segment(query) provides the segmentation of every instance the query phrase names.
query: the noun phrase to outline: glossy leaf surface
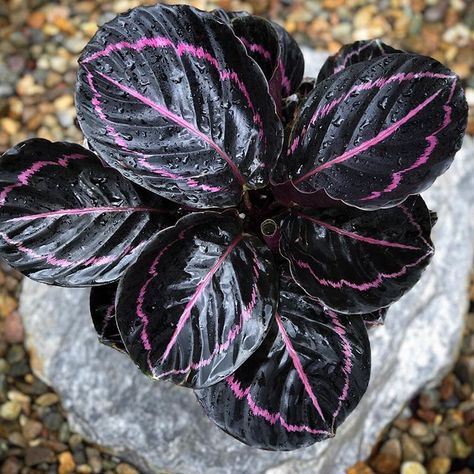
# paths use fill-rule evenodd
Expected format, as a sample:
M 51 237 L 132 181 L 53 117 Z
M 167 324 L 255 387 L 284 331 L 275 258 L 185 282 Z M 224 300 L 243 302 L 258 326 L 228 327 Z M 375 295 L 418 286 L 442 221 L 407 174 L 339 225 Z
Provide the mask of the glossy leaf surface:
M 287 31 L 282 26 L 275 22 L 272 23 L 278 34 L 280 42 L 280 58 L 279 67 L 281 76 L 282 92 L 282 97 L 288 97 L 296 91 L 303 79 L 305 64 L 303 55 L 297 43 Z
M 310 298 L 288 276 L 281 279 L 279 307 L 273 326 L 266 340 L 253 356 L 235 373 L 222 382 L 205 389 L 196 391 L 197 397 L 209 417 L 222 429 L 239 440 L 251 446 L 271 450 L 290 450 L 307 446 L 334 435 L 337 428 L 357 405 L 366 390 L 370 374 L 370 348 L 366 330 L 362 319 L 341 315 L 329 310 Z
M 279 39 L 277 32 L 270 22 L 258 17 L 249 15 L 235 18 L 231 21 L 231 26 L 234 32 L 246 48 L 249 55 L 259 66 L 262 70 L 266 78 L 269 85 L 269 90 L 278 111 L 281 111 L 282 91 L 281 55 Z
M 343 46 L 338 52 L 327 59 L 323 65 L 318 75 L 317 82 L 321 82 L 330 76 L 343 70 L 350 65 L 365 61 L 392 54 L 403 53 L 403 51 L 394 48 L 384 43 L 378 39 L 358 41 Z
M 388 311 L 388 307 L 379 309 L 373 312 L 362 315 L 363 320 L 367 329 L 370 329 L 384 324 Z
M 434 59 L 404 53 L 390 55 L 352 65 L 317 85 L 306 101 L 292 130 L 287 154 L 280 159 L 275 179 L 280 181 L 284 175 L 301 192 L 312 193 L 324 190 L 330 197 L 364 209 L 375 209 L 393 206 L 403 201 L 409 195 L 418 193 L 430 186 L 436 178 L 448 168 L 461 144 L 467 120 L 467 106 L 462 88 L 457 76 Z
M 277 60 L 278 75 L 272 74 L 279 79 L 274 84 L 273 91 L 278 81 L 280 91 L 274 97 L 288 97 L 296 91 L 300 84 L 303 78 L 305 64 L 303 55 L 297 43 L 287 31 L 279 24 L 273 21 L 268 22 L 256 16 L 250 15 L 244 12 L 228 12 L 222 9 L 216 9 L 211 12 L 215 17 L 224 22 L 231 25 L 241 39 L 243 35 L 239 34 L 236 27 L 243 19 L 244 21 L 251 20 L 246 24 L 251 25 L 253 20 L 255 26 L 262 22 L 268 24 L 252 29 L 251 34 L 253 37 L 253 41 L 245 41 L 246 39 L 244 35 L 244 44 L 247 42 L 254 47 L 247 47 L 249 54 L 256 60 L 258 64 L 264 67 L 268 67 L 269 63 L 274 64 L 275 58 L 272 52 L 273 48 L 272 44 L 273 40 L 269 36 L 267 29 L 270 24 L 278 37 L 279 49 Z
M 389 305 L 398 299 L 415 284 L 430 261 L 434 250 L 430 240 L 431 222 L 430 214 L 421 197 L 413 195 L 403 203 L 393 208 L 370 212 L 365 212 L 351 207 L 337 208 L 317 211 L 308 209 L 293 212 L 283 220 L 281 230 L 280 251 L 289 262 L 293 278 L 309 294 L 333 309 L 345 313 L 368 313 Z
M 92 148 L 109 164 L 133 181 L 175 202 L 198 208 L 228 207 L 239 204 L 244 187 L 250 189 L 263 187 L 268 181 L 270 171 L 281 148 L 282 138 L 281 126 L 263 73 L 254 61 L 248 57 L 244 46 L 236 37 L 231 28 L 208 13 L 186 6 L 157 6 L 136 8 L 104 25 L 87 46 L 81 57 L 76 95 L 79 123 Z
M 235 371 L 254 352 L 264 339 L 276 306 L 277 277 L 270 252 L 260 240 L 243 232 L 240 220 L 232 213 L 221 214 L 208 212 L 192 214 L 178 221 L 175 227 L 164 230 L 142 253 L 135 264 L 131 266 L 120 283 L 117 306 L 117 319 L 122 338 L 133 361 L 146 373 L 157 379 L 165 379 L 190 387 L 204 387 L 221 380 Z
M 0 160 L 0 254 L 15 268 L 31 278 L 46 283 L 64 286 L 88 286 L 107 283 L 118 279 L 152 235 L 162 229 L 167 222 L 168 203 L 163 200 L 150 206 L 132 184 L 111 168 L 105 168 L 94 154 L 78 145 L 58 142 L 52 143 L 43 139 L 32 139 L 18 145 L 6 152 Z
M 113 283 L 108 285 L 93 287 L 90 294 L 90 308 L 93 324 L 101 343 L 121 351 L 126 352 L 125 347 L 121 338 L 116 321 L 115 300 L 117 289 L 117 283 Z

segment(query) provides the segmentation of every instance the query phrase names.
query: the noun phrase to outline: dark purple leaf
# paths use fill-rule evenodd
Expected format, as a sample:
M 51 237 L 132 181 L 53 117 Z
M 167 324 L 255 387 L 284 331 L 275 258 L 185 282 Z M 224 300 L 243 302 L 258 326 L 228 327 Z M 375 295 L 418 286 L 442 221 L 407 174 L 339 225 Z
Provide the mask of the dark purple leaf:
M 276 305 L 277 277 L 270 252 L 260 240 L 243 232 L 240 220 L 231 213 L 221 214 L 208 212 L 191 214 L 183 218 L 173 227 L 161 232 L 126 273 L 119 287 L 117 306 L 117 320 L 124 342 L 131 357 L 141 370 L 157 379 L 166 379 L 190 387 L 203 387 L 217 382 L 232 373 L 254 352 L 264 339 Z
M 52 143 L 43 139 L 32 139 L 18 145 L 6 152 L 0 159 L 0 254 L 15 268 L 34 280 L 62 286 L 87 286 L 107 283 L 118 279 L 126 268 L 136 257 L 150 237 L 163 228 L 170 203 L 161 202 L 162 208 L 151 206 L 141 198 L 134 186 L 113 169 L 104 167 L 94 154 L 78 145 L 58 142 Z
M 363 209 L 374 209 L 393 206 L 403 201 L 409 195 L 418 193 L 430 186 L 436 178 L 448 168 L 461 144 L 467 120 L 467 106 L 460 82 L 456 75 L 433 59 L 421 56 L 402 53 L 354 64 L 317 85 L 308 98 L 292 130 L 287 153 L 282 155 L 273 179 L 281 184 L 283 177 L 303 193 L 312 193 L 324 190 L 330 197 Z
M 228 11 L 222 8 L 218 8 L 211 11 L 210 12 L 216 19 L 224 23 L 229 25 L 233 19 L 251 16 L 248 12 L 242 11 Z
M 244 189 L 260 188 L 266 184 L 282 143 L 281 125 L 263 73 L 228 26 L 217 20 L 210 14 L 185 6 L 156 5 L 151 7 L 140 7 L 116 18 L 102 27 L 81 55 L 76 96 L 79 122 L 91 146 L 104 160 L 131 180 L 171 200 L 193 207 L 224 207 L 237 205 Z
M 281 281 L 279 310 L 268 336 L 256 353 L 239 369 L 224 381 L 195 392 L 208 417 L 222 429 L 239 440 L 253 447 L 271 450 L 290 450 L 307 446 L 334 435 L 337 428 L 357 405 L 366 390 L 370 375 L 370 347 L 365 327 L 362 319 L 337 314 L 308 297 L 292 280 L 284 276 Z
M 93 324 L 101 343 L 114 348 L 125 353 L 126 351 L 117 326 L 115 306 L 115 300 L 118 283 L 113 283 L 108 285 L 93 287 L 90 294 L 90 308 Z
M 286 182 L 282 184 L 272 184 L 272 193 L 276 200 L 287 207 L 295 207 L 293 206 L 316 208 L 341 207 L 346 207 L 342 201 L 330 198 L 325 190 L 320 190 L 313 193 L 304 193 L 300 191 L 290 182 Z M 275 171 L 274 176 L 278 181 L 278 176 Z
M 384 43 L 378 39 L 358 41 L 345 45 L 335 54 L 329 57 L 325 62 L 319 73 L 317 80 L 318 83 L 326 79 L 330 76 L 343 70 L 350 65 L 384 56 L 388 54 L 394 54 L 403 53 L 403 51 L 394 48 Z
M 383 325 L 385 321 L 388 310 L 388 306 L 384 308 L 381 308 L 371 313 L 366 313 L 368 314 L 361 315 L 367 329 L 370 329 L 377 326 Z
M 231 27 L 236 35 L 242 42 L 246 48 L 249 55 L 261 68 L 268 82 L 270 93 L 276 105 L 278 111 L 281 112 L 282 90 L 281 56 L 279 38 L 276 30 L 271 23 L 262 18 L 254 16 L 243 16 L 232 19 Z
M 320 300 L 330 308 L 345 313 L 368 313 L 389 305 L 398 299 L 415 284 L 430 261 L 434 250 L 430 238 L 431 223 L 430 214 L 421 197 L 414 195 L 396 207 L 368 212 L 349 207 L 320 210 L 296 210 L 282 220 L 281 230 L 280 251 L 289 262 L 293 278 L 311 296 Z
M 281 75 L 282 87 L 282 97 L 287 97 L 294 93 L 302 82 L 303 78 L 305 64 L 303 55 L 297 43 L 287 31 L 282 26 L 275 22 L 271 22 L 276 30 L 279 37 L 281 54 L 280 58 L 279 67 Z

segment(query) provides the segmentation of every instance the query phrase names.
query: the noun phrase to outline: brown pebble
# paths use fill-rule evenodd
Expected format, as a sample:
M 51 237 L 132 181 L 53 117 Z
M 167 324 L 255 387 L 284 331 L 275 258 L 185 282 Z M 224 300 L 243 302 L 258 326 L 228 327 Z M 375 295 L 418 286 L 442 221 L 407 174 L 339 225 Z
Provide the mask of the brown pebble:
M 82 443 L 82 438 L 79 434 L 75 433 L 71 435 L 68 441 L 69 445 L 70 446 L 72 450 L 74 450 L 79 447 Z
M 56 110 L 62 110 L 60 111 L 66 110 L 71 107 L 74 103 L 74 101 L 72 95 L 66 94 L 68 95 L 63 95 L 54 100 L 54 106 Z
M 463 429 L 463 436 L 465 440 L 470 446 L 474 448 L 474 425 L 471 424 Z
M 398 472 L 400 465 L 400 459 L 388 454 L 380 452 L 374 456 L 374 457 L 370 462 L 371 467 L 379 474 L 394 474 Z M 397 441 L 395 440 L 389 440 L 392 441 Z
M 426 423 L 433 424 L 435 421 L 437 415 L 436 411 L 432 410 L 426 410 L 418 409 L 416 412 L 417 417 L 426 422 Z
M 453 443 L 451 439 L 448 435 L 444 434 L 440 434 L 435 443 L 433 447 L 433 453 L 438 457 L 451 457 L 453 445 Z
M 447 411 L 447 412 L 442 424 L 442 427 L 449 430 L 463 426 L 464 422 L 464 415 L 462 411 L 455 409 L 451 409 Z
M 74 459 L 70 451 L 66 451 L 58 455 L 59 463 L 59 465 L 58 474 L 69 474 L 75 471 L 76 465 Z
M 50 392 L 48 392 L 38 397 L 35 401 L 35 403 L 39 406 L 44 407 L 48 407 L 58 403 L 59 399 L 58 395 L 54 393 Z
M 4 292 L 0 292 L 0 317 L 5 318 L 10 315 L 13 311 L 17 309 L 18 304 L 17 300 L 8 294 Z
M 88 474 L 92 473 L 92 471 L 91 467 L 86 464 L 82 464 L 78 466 L 77 465 L 76 471 L 79 473 L 84 474 Z
M 12 456 L 9 456 L 5 461 L 1 468 L 1 474 L 19 474 L 23 466 L 22 462 L 17 458 Z
M 366 463 L 362 462 L 358 462 L 347 470 L 346 474 L 374 474 L 374 472 Z
M 430 410 L 434 409 L 438 406 L 439 402 L 439 393 L 434 390 L 426 390 L 421 393 L 418 400 L 421 409 L 426 410 Z
M 12 445 L 24 448 L 26 447 L 26 442 L 24 438 L 21 433 L 17 432 L 9 433 L 8 440 Z
M 0 128 L 4 130 L 8 135 L 13 136 L 17 134 L 20 128 L 20 123 L 8 117 L 7 117 L 0 120 Z
M 41 11 L 35 11 L 29 15 L 28 20 L 27 18 L 27 23 L 31 28 L 40 29 L 42 28 L 44 24 L 46 19 L 46 15 Z
M 426 424 L 418 421 L 417 420 L 413 420 L 411 424 L 409 429 L 409 433 L 413 436 L 417 438 L 421 438 L 425 436 L 429 433 L 429 430 Z
M 0 410 L 0 417 L 6 420 L 12 421 L 16 419 L 17 419 L 21 412 L 21 405 L 19 402 L 13 401 L 8 401 L 1 405 Z
M 401 474 L 426 474 L 426 470 L 423 465 L 418 462 L 408 461 L 410 462 L 404 462 L 402 465 L 401 470 Z
M 436 457 L 432 459 L 431 460 L 428 465 L 428 474 L 448 474 L 450 470 L 451 466 L 451 460 L 448 458 L 444 458 Z
M 409 435 L 405 433 L 403 434 L 401 439 L 402 443 L 403 461 L 414 461 L 422 463 L 424 460 L 424 454 L 422 445 L 415 439 Z
M 15 344 L 22 343 L 24 339 L 24 329 L 22 319 L 17 311 L 13 311 L 5 320 L 3 331 L 4 335 L 5 341 L 10 344 Z
M 41 423 L 37 421 L 33 420 L 27 420 L 25 424 L 22 428 L 22 433 L 26 440 L 31 440 L 35 439 L 41 434 L 43 427 Z
M 25 462 L 27 466 L 33 466 L 44 463 L 51 463 L 55 461 L 55 456 L 53 451 L 45 447 L 41 446 L 35 446 L 26 448 L 25 458 Z
M 407 418 L 398 418 L 394 420 L 393 425 L 394 426 L 400 430 L 403 431 L 407 431 L 409 427 L 410 422 L 409 421 Z
M 53 21 L 54 26 L 55 26 L 62 32 L 69 35 L 73 35 L 76 31 L 74 25 L 66 18 L 61 16 L 56 18 Z
M 130 465 L 126 463 L 121 463 L 117 465 L 116 470 L 117 474 L 140 474 L 138 473 L 140 472 Z
M 453 443 L 453 456 L 458 458 L 465 459 L 470 455 L 472 451 L 472 447 L 467 445 L 458 432 L 453 432 L 451 435 Z
M 49 440 L 43 442 L 43 446 L 47 447 L 57 453 L 60 453 L 65 451 L 69 448 L 68 447 L 67 445 L 59 441 L 57 441 L 53 439 L 49 439 Z
M 454 378 L 453 374 L 448 374 L 443 380 L 440 387 L 439 391 L 441 399 L 446 401 L 447 400 L 453 396 L 454 392 Z

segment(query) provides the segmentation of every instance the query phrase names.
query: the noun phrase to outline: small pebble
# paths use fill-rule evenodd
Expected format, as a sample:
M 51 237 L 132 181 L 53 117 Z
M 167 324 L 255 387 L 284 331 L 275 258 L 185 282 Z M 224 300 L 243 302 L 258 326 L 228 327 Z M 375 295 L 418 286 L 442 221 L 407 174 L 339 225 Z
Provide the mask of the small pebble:
M 410 426 L 409 431 L 409 433 L 413 436 L 417 438 L 421 438 L 426 436 L 429 432 L 429 430 L 426 424 L 415 420 Z
M 403 456 L 403 461 L 416 461 L 420 463 L 424 461 L 424 453 L 422 445 L 414 438 L 407 434 L 403 434 L 401 439 Z
M 139 471 L 138 471 L 133 467 L 130 465 L 126 463 L 121 463 L 117 465 L 116 470 L 117 474 L 139 474 Z
M 470 455 L 472 451 L 472 447 L 467 445 L 460 435 L 455 432 L 451 434 L 451 436 L 453 443 L 453 449 L 452 453 L 454 457 L 464 459 Z
M 23 323 L 21 317 L 18 312 L 14 311 L 5 319 L 3 334 L 6 342 L 10 344 L 15 344 L 22 343 L 24 339 L 24 332 Z
M 23 464 L 17 457 L 11 456 L 5 460 L 1 469 L 1 474 L 18 474 L 20 473 L 23 466 Z
M 374 474 L 374 472 L 366 463 L 362 462 L 358 462 L 347 470 L 346 474 Z
M 446 457 L 436 457 L 431 459 L 428 465 L 428 474 L 448 474 L 450 470 L 451 466 L 451 460 Z
M 55 460 L 55 456 L 53 451 L 47 448 L 40 446 L 33 446 L 27 448 L 25 454 L 25 464 L 30 467 L 38 465 L 44 463 L 53 463 Z
M 48 407 L 58 403 L 59 399 L 58 395 L 54 393 L 50 392 L 42 395 L 38 397 L 35 401 L 36 404 L 42 407 Z
M 26 447 L 26 441 L 22 434 L 18 432 L 9 433 L 8 440 L 12 445 L 24 448 Z
M 0 406 L 0 417 L 6 420 L 11 421 L 16 420 L 20 414 L 21 412 L 21 408 L 22 408 L 20 403 L 15 401 L 9 401 L 7 402 L 6 402 Z
M 0 318 L 5 318 L 13 312 L 17 308 L 18 304 L 15 298 L 10 295 L 0 291 Z M 9 127 L 12 127 L 13 120 L 9 119 L 8 121 Z M 5 119 L 2 119 L 2 123 L 3 125 Z M 4 127 L 0 126 L 0 129 Z
M 418 462 L 404 462 L 401 467 L 401 474 L 427 474 L 427 472 L 424 466 Z
M 43 428 L 43 426 L 40 422 L 33 420 L 28 420 L 22 428 L 22 432 L 25 439 L 30 440 L 36 439 L 41 433 Z
M 64 420 L 64 419 L 61 414 L 53 412 L 45 415 L 42 421 L 43 421 L 44 425 L 51 431 L 59 431 L 60 428 Z
M 452 453 L 453 443 L 450 437 L 446 434 L 440 434 L 435 443 L 433 447 L 433 452 L 435 456 L 443 458 L 444 457 L 450 457 Z
M 73 473 L 76 467 L 76 465 L 74 459 L 72 455 L 69 451 L 65 451 L 58 455 L 59 463 L 59 465 L 58 474 L 68 474 Z

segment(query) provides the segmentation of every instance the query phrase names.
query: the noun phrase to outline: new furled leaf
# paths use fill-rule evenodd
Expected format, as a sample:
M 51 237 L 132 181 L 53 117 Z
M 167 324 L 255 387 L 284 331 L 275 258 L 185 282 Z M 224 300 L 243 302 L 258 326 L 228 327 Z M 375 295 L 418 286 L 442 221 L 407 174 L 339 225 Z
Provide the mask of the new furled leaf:
M 278 112 L 280 113 L 282 104 L 282 88 L 281 53 L 279 39 L 277 32 L 270 22 L 258 17 L 249 15 L 234 18 L 230 25 L 237 36 L 246 48 L 249 55 L 259 66 L 262 70 L 268 82 L 270 93 L 275 103 Z
M 217 9 L 210 12 L 221 21 L 230 25 L 246 46 L 249 53 L 256 61 L 260 65 L 264 67 L 269 67 L 269 64 L 275 65 L 275 57 L 269 49 L 274 49 L 272 44 L 273 40 L 269 38 L 267 29 L 271 26 L 278 38 L 279 46 L 277 61 L 277 74 L 273 74 L 274 80 L 273 86 L 274 98 L 285 98 L 296 92 L 296 91 L 303 79 L 304 69 L 304 57 L 297 43 L 292 37 L 281 25 L 274 21 L 267 21 L 262 18 L 251 15 L 245 12 L 228 12 L 222 9 Z M 242 35 L 236 30 L 240 28 L 241 21 L 248 21 L 247 25 L 253 25 L 256 27 L 250 32 L 254 39 L 253 41 L 248 41 L 247 35 Z M 280 90 L 276 90 L 278 85 Z M 266 48 L 269 44 L 270 48 Z
M 320 71 L 317 78 L 318 83 L 326 79 L 330 76 L 343 70 L 350 65 L 392 54 L 404 53 L 404 51 L 398 50 L 384 43 L 378 39 L 358 41 L 343 46 L 337 53 L 327 58 Z

